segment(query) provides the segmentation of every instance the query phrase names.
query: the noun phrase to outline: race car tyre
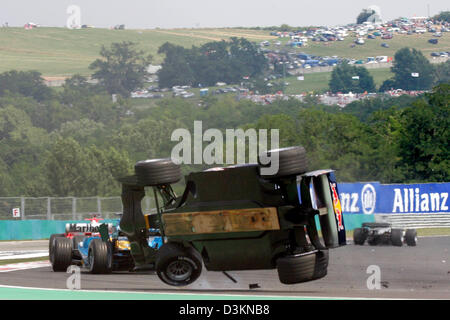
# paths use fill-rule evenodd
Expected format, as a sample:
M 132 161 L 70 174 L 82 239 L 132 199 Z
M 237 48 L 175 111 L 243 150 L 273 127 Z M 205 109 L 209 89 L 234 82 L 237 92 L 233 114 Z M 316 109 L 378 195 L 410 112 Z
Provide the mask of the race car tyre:
M 158 159 L 146 160 L 140 161 L 135 164 L 135 169 L 138 185 L 153 186 L 175 183 L 182 179 L 181 173 L 180 166 L 174 163 L 169 157 L 165 159 Z
M 407 229 L 405 235 L 405 240 L 407 245 L 410 246 L 416 246 L 417 244 L 417 231 L 414 229 Z
M 49 243 L 49 259 L 52 264 L 53 260 L 53 250 L 54 246 L 55 238 L 60 237 L 65 237 L 65 234 L 53 234 L 50 236 Z
M 367 238 L 367 234 L 363 228 L 355 228 L 353 234 L 353 240 L 355 245 L 364 245 L 365 242 Z
M 264 154 L 270 159 L 270 163 L 267 164 L 263 163 L 262 154 L 258 157 L 258 162 L 260 166 L 260 174 L 266 178 L 277 178 L 301 174 L 307 171 L 308 164 L 304 147 L 300 146 L 294 146 L 285 148 L 270 150 Z M 276 166 L 278 164 L 278 171 L 273 174 L 264 174 L 261 169 L 263 168 Z M 278 157 L 278 163 L 276 162 Z
M 297 255 L 288 255 L 277 259 L 276 264 L 280 282 L 284 284 L 294 284 L 313 280 L 321 278 L 327 274 L 328 258 L 328 254 L 327 249 L 323 251 L 313 252 L 309 252 Z
M 52 251 L 50 260 L 51 262 L 53 271 L 57 272 L 61 272 L 66 271 L 69 266 L 71 265 L 72 261 L 72 240 L 68 238 L 62 237 L 55 237 L 54 241 L 54 245 Z
M 112 272 L 112 248 L 109 242 L 105 242 L 100 239 L 93 239 L 89 245 L 88 257 L 89 263 L 89 269 L 90 273 L 97 274 L 104 274 Z
M 191 247 L 184 247 L 183 245 L 176 243 L 167 243 L 162 246 L 158 252 L 156 258 L 156 264 L 155 266 L 158 277 L 167 284 L 174 286 L 185 286 L 191 284 L 200 276 L 202 269 L 202 259 L 200 254 L 196 250 Z
M 404 241 L 404 234 L 402 229 L 392 229 L 391 232 L 391 241 L 393 246 L 402 246 Z
M 314 272 L 313 279 L 319 279 L 327 275 L 327 271 L 329 259 L 329 251 L 327 250 L 320 250 L 316 255 L 316 263 Z

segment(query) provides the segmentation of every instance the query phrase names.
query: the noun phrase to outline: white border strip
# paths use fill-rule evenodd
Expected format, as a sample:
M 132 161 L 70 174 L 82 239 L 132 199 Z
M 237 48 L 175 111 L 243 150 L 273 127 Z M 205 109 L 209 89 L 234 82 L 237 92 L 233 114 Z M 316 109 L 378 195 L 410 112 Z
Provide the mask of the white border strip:
M 134 294 L 139 295 L 168 295 L 191 296 L 219 297 L 229 298 L 230 297 L 249 298 L 250 301 L 252 298 L 267 299 L 294 300 L 368 300 L 428 300 L 426 299 L 396 298 L 385 298 L 363 297 L 340 297 L 318 296 L 299 296 L 291 295 L 293 296 L 261 295 L 230 294 L 210 293 L 197 293 L 193 292 L 189 293 L 179 292 L 157 292 L 159 291 L 151 292 L 120 291 L 116 290 L 74 290 L 64 289 L 44 288 L 26 287 L 18 286 L 0 285 L 0 288 L 22 289 L 27 290 L 59 291 L 66 292 L 100 293 Z

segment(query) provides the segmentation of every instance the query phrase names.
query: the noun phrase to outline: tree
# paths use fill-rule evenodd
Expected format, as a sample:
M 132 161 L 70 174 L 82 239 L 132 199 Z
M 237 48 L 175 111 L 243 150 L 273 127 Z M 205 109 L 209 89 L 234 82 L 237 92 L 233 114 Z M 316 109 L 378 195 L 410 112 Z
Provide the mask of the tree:
M 394 57 L 393 67 L 390 69 L 394 74 L 395 87 L 406 90 L 427 90 L 431 88 L 434 80 L 434 69 L 430 62 L 423 56 L 422 52 L 413 48 L 406 48 L 406 47 L 397 51 Z
M 332 72 L 331 78 L 329 84 L 330 90 L 334 93 L 340 92 L 345 93 L 351 92 L 355 93 L 370 92 L 375 92 L 375 86 L 373 78 L 365 67 L 360 67 L 352 66 L 346 63 L 344 63 L 335 67 Z
M 366 156 L 370 151 L 370 147 L 367 141 L 367 126 L 359 121 L 356 117 L 345 114 L 332 114 L 321 110 L 305 109 L 300 111 L 297 117 L 297 126 L 298 144 L 305 147 L 310 165 L 310 170 L 321 169 L 319 168 L 330 167 L 337 170 L 337 174 L 340 181 L 353 181 L 370 179 L 367 175 L 370 169 L 366 160 Z
M 443 11 L 433 17 L 433 19 L 438 21 L 450 23 L 450 11 Z
M 189 51 L 183 47 L 166 42 L 158 50 L 158 54 L 164 54 L 165 58 L 158 73 L 159 85 L 160 88 L 165 88 L 172 87 L 176 85 L 194 85 L 195 81 L 195 77 L 190 62 Z
M 381 92 L 385 92 L 390 90 L 395 89 L 396 83 L 394 79 L 392 78 L 384 80 L 378 91 Z
M 362 24 L 362 23 L 367 21 L 369 17 L 373 15 L 375 12 L 374 10 L 370 9 L 363 9 L 357 17 L 357 19 L 356 23 L 358 24 Z
M 263 53 L 259 51 L 258 47 L 254 44 L 243 38 L 232 37 L 229 41 L 218 41 L 206 43 L 200 47 L 194 47 L 188 49 L 168 43 L 163 44 L 159 49 L 157 53 L 165 54 L 165 58 L 161 68 L 158 73 L 160 87 L 171 87 L 176 85 L 205 86 L 211 86 L 218 82 L 235 83 L 240 82 L 244 76 L 255 77 L 261 75 L 267 66 L 267 61 Z
M 149 55 L 145 57 L 143 51 L 139 51 L 135 49 L 136 44 L 125 41 L 121 43 L 112 43 L 110 50 L 103 46 L 100 52 L 102 58 L 94 61 L 89 68 L 96 71 L 92 76 L 93 79 L 99 80 L 100 84 L 111 94 L 119 94 L 123 96 L 128 97 L 132 91 L 142 87 L 147 76 L 147 68 L 153 58 Z
M 413 103 L 412 107 L 403 110 L 400 115 L 400 119 L 402 127 L 398 138 L 399 142 L 399 154 L 401 158 L 400 163 L 404 168 L 407 181 L 428 182 L 447 182 L 450 178 L 450 84 L 441 84 L 433 89 L 432 93 L 426 95 L 426 100 L 422 99 Z
M 60 196 L 90 196 L 94 195 L 105 196 L 113 195 L 119 193 L 119 183 L 114 179 L 128 174 L 131 167 L 130 161 L 127 155 L 116 150 L 112 147 L 106 150 L 102 150 L 95 146 L 83 147 L 72 138 L 57 140 L 46 156 L 45 165 L 48 182 L 51 188 L 53 195 Z
M 435 84 L 449 83 L 450 81 L 450 60 L 447 60 L 446 62 L 436 65 L 435 70 Z
M 15 94 L 19 94 L 28 97 L 32 97 L 38 101 L 43 101 L 51 98 L 52 94 L 51 89 L 46 86 L 42 78 L 40 73 L 36 71 L 19 71 L 14 70 L 0 74 L 0 96 L 4 96 L 7 92 Z

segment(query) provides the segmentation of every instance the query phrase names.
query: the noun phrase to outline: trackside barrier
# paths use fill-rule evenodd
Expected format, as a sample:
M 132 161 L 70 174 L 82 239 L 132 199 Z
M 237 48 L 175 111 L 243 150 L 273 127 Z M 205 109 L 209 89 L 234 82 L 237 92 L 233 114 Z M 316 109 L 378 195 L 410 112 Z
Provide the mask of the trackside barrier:
M 399 214 L 393 215 L 389 214 L 383 215 L 382 214 L 376 215 L 376 222 L 387 222 L 391 224 L 395 228 L 404 228 L 402 229 L 413 228 L 417 229 L 420 228 L 450 228 L 450 214 L 446 213 L 441 213 L 437 214 Z
M 348 214 L 362 214 L 370 216 L 375 216 L 375 221 L 382 221 L 391 223 L 394 227 L 405 228 L 450 228 L 450 203 L 449 199 L 450 187 L 450 183 L 395 184 L 381 184 L 378 182 L 359 182 L 357 183 L 339 183 L 338 186 L 340 196 L 342 211 Z
M 59 221 L 55 220 L 31 220 L 19 221 L 4 220 L 0 222 L 0 240 L 38 240 L 50 238 L 50 235 L 56 233 L 64 233 L 66 223 L 86 223 L 86 221 L 82 220 Z M 111 223 L 118 222 L 118 220 L 104 220 L 100 222 Z
M 66 223 L 87 222 L 82 220 L 81 221 L 73 220 L 68 221 L 54 220 L 25 220 L 23 221 L 19 220 L 15 221 L 9 220 L 0 221 L 0 241 L 27 240 L 35 240 L 48 239 L 52 233 L 64 233 Z M 344 223 L 347 230 L 352 230 L 357 227 L 361 226 L 362 222 L 374 222 L 375 220 L 374 216 L 370 215 L 358 215 L 352 214 L 350 215 L 344 214 Z M 105 223 L 113 223 L 119 220 L 104 220 Z M 317 224 L 320 230 L 320 225 L 318 222 Z

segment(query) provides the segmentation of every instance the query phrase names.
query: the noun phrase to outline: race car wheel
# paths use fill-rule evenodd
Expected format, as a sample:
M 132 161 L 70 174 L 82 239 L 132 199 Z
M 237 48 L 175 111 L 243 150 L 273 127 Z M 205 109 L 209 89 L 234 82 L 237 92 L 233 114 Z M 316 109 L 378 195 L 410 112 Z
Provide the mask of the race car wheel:
M 190 247 L 187 248 L 180 244 L 174 243 L 167 243 L 162 246 L 158 252 L 156 258 L 156 265 L 155 265 L 157 274 L 160 279 L 167 284 L 174 286 L 183 286 L 191 284 L 200 276 L 202 269 L 202 259 L 200 254 L 194 249 Z
M 90 273 L 97 274 L 104 274 L 112 272 L 112 248 L 109 242 L 105 242 L 100 239 L 93 239 L 89 245 L 88 257 L 89 263 L 89 269 Z
M 53 234 L 50 236 L 49 243 L 49 259 L 52 264 L 53 260 L 53 250 L 55 243 L 55 239 L 58 237 L 65 237 L 65 234 Z
M 178 182 L 182 178 L 181 173 L 180 166 L 174 163 L 169 157 L 165 159 L 156 159 L 140 161 L 135 164 L 135 170 L 137 181 L 139 185 L 151 186 L 155 186 L 165 184 L 170 184 Z
M 322 250 L 316 253 L 316 263 L 314 272 L 313 279 L 319 279 L 327 275 L 327 271 L 329 259 L 329 251 L 327 250 Z
M 393 246 L 402 246 L 404 241 L 404 233 L 402 229 L 392 229 L 391 232 L 391 241 Z
M 266 178 L 277 178 L 301 174 L 306 172 L 308 164 L 304 147 L 300 146 L 294 146 L 285 148 L 270 150 L 265 153 L 265 154 L 271 162 L 268 164 L 264 164 L 262 160 L 262 154 L 258 158 L 258 162 L 261 167 L 272 167 L 278 164 L 278 170 L 275 174 L 266 175 L 260 170 L 261 174 Z M 279 161 L 277 163 L 273 161 Z
M 62 237 L 55 237 L 54 241 L 54 245 L 52 251 L 50 260 L 52 265 L 53 271 L 58 272 L 66 271 L 69 266 L 71 265 L 72 261 L 72 240 L 68 238 Z
M 277 269 L 280 282 L 284 284 L 294 284 L 313 280 L 321 278 L 327 274 L 328 258 L 328 250 L 313 252 L 308 252 L 297 255 L 288 255 L 277 259 Z
M 353 234 L 353 240 L 355 245 L 364 245 L 365 242 L 367 238 L 367 232 L 362 228 L 355 228 Z
M 417 231 L 414 229 L 407 229 L 405 235 L 405 240 L 407 245 L 410 246 L 416 246 L 417 242 Z

